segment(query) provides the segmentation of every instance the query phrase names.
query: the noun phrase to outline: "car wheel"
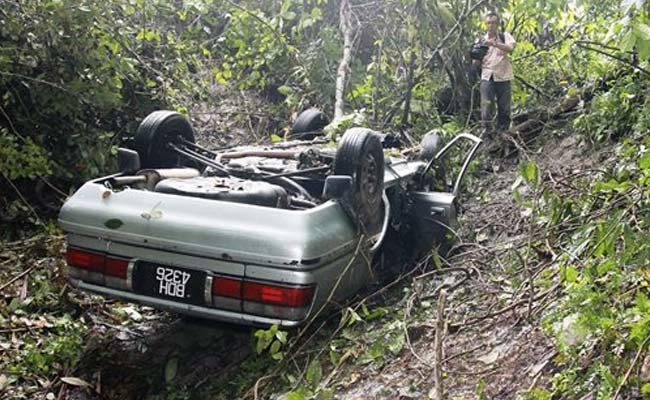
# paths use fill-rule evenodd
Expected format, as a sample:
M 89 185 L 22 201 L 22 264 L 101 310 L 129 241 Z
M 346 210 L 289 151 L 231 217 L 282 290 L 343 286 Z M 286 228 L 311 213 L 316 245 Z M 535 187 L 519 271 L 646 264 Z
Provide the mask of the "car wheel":
M 34 191 L 39 204 L 46 210 L 52 212 L 58 212 L 68 196 L 64 190 L 70 189 L 71 191 L 73 186 L 71 182 L 66 182 L 60 179 L 53 183 L 54 179 L 52 178 L 39 177 L 34 186 Z
M 440 145 L 440 138 L 438 134 L 429 131 L 422 139 L 420 143 L 420 149 L 421 147 L 419 158 L 424 161 L 428 162 L 432 160 L 438 152 Z M 449 189 L 447 180 L 448 180 L 445 166 L 437 161 L 432 166 L 434 170 L 433 176 L 431 176 L 427 185 L 429 190 L 446 191 Z
M 176 167 L 181 165 L 181 156 L 168 147 L 168 143 L 182 144 L 182 139 L 194 143 L 194 133 L 189 121 L 179 113 L 173 111 L 162 110 L 152 112 L 142 121 L 137 130 L 134 141 L 133 147 L 139 154 L 142 168 L 163 168 Z
M 292 136 L 299 139 L 310 140 L 318 136 L 322 135 L 322 129 L 330 123 L 329 118 L 321 111 L 315 108 L 311 108 L 302 112 L 297 118 L 292 127 Z
M 422 139 L 420 143 L 420 154 L 419 158 L 427 161 L 431 160 L 436 155 L 440 142 L 440 138 L 438 134 L 432 133 L 427 133 Z
M 363 128 L 351 128 L 343 135 L 340 146 L 336 154 L 334 162 L 334 175 L 350 175 L 353 179 L 353 191 L 349 197 L 350 207 L 355 215 L 354 216 L 366 233 L 371 233 L 380 227 L 382 218 L 382 200 L 384 177 L 384 157 L 380 139 L 372 130 Z

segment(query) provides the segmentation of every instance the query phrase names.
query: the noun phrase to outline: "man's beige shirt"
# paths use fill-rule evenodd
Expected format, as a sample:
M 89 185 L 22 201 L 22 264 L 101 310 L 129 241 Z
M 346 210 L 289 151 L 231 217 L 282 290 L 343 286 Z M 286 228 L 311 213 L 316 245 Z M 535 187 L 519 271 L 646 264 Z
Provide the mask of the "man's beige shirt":
M 508 81 L 514 79 L 512 64 L 508 58 L 508 53 L 494 46 L 490 46 L 487 53 L 483 59 L 481 77 L 482 80 L 490 80 L 490 78 L 497 82 Z M 505 44 L 514 48 L 516 42 L 512 36 L 508 32 L 504 32 L 504 40 Z M 485 37 L 486 41 L 488 38 L 487 33 Z M 498 35 L 496 40 L 500 40 Z

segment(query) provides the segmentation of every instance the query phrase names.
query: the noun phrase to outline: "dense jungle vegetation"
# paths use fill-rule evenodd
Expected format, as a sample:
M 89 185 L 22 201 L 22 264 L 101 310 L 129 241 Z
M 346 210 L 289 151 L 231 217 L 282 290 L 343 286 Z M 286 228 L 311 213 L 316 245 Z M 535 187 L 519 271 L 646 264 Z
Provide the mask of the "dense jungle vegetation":
M 520 318 L 542 330 L 554 349 L 532 383 L 515 395 L 527 399 L 615 399 L 650 398 L 650 135 L 650 2 L 646 0 L 450 0 L 446 1 L 392 0 L 184 0 L 0 0 L 0 223 L 3 242 L 0 257 L 0 398 L 66 398 L 70 387 L 102 396 L 78 367 L 91 330 L 78 315 L 112 305 L 83 297 L 66 286 L 54 210 L 43 199 L 64 197 L 83 181 L 115 170 L 117 147 L 128 144 L 141 120 L 154 109 L 175 109 L 200 126 L 203 115 L 221 115 L 252 141 L 281 140 L 296 113 L 315 105 L 332 115 L 346 25 L 352 37 L 351 60 L 345 71 L 344 117 L 335 123 L 345 126 L 362 125 L 397 134 L 410 145 L 433 127 L 446 137 L 476 128 L 478 75 L 467 55 L 471 44 L 484 30 L 483 17 L 488 10 L 500 11 L 504 28 L 519 42 L 511 57 L 517 75 L 513 89 L 514 127 L 503 139 L 504 155 L 518 163 L 506 191 L 523 226 L 515 243 L 491 243 L 499 231 L 516 228 L 491 225 L 489 240 L 473 230 L 462 240 L 499 254 L 501 295 L 478 294 L 474 301 L 494 301 L 482 315 L 463 316 L 463 324 L 521 308 Z M 228 384 L 212 385 L 176 383 L 178 357 L 164 362 L 164 386 L 149 398 L 267 398 L 282 392 L 288 400 L 337 397 L 337 374 L 350 363 L 379 370 L 411 346 L 410 328 L 415 322 L 426 327 L 426 312 L 415 318 L 416 309 L 431 310 L 419 296 L 419 283 L 406 277 L 390 302 L 377 305 L 363 301 L 346 309 L 319 348 L 304 346 L 305 332 L 287 334 L 274 328 L 254 332 L 252 355 L 228 370 Z M 566 136 L 576 137 L 574 152 L 607 151 L 610 157 L 584 167 L 579 164 L 559 178 L 551 163 L 538 162 L 543 143 Z M 483 272 L 492 261 L 456 257 L 456 263 L 433 256 L 426 262 L 439 270 L 478 262 Z M 489 377 L 472 381 L 473 392 L 448 398 L 490 398 Z M 111 316 L 110 323 L 128 327 L 143 312 L 130 309 Z M 207 135 L 226 140 L 233 134 L 224 128 L 206 125 Z M 257 109 L 235 109 L 232 98 L 256 99 Z M 488 202 L 489 187 L 475 192 Z M 482 162 L 489 164 L 497 156 L 485 154 Z

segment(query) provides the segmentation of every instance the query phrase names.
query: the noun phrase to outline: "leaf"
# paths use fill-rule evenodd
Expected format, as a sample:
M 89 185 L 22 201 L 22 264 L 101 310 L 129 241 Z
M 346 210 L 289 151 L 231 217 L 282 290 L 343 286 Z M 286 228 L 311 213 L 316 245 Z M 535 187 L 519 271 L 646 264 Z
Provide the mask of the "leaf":
M 578 272 L 575 268 L 571 266 L 567 266 L 565 270 L 565 278 L 566 282 L 570 284 L 576 282 L 578 276 Z
M 147 41 L 152 41 L 156 39 L 157 38 L 157 34 L 153 31 L 146 31 L 146 34 L 145 32 L 144 36 Z
M 403 334 L 399 334 L 389 342 L 388 347 L 389 351 L 394 355 L 396 356 L 400 354 L 403 348 L 405 341 L 404 335 Z
M 339 363 L 341 359 L 341 356 L 334 350 L 330 350 L 329 355 L 330 361 L 334 366 L 338 366 Z
M 320 396 L 321 400 L 334 400 L 335 396 L 334 390 L 329 388 L 325 389 L 324 389 L 320 392 Z
M 273 342 L 270 349 L 271 354 L 274 355 L 279 352 L 280 349 L 282 344 L 278 341 L 277 340 Z
M 644 154 L 639 161 L 639 166 L 642 170 L 646 170 L 650 169 L 650 151 Z
M 517 177 L 511 186 L 511 191 L 515 191 L 520 185 L 522 182 L 522 176 L 517 176 Z
M 271 134 L 271 139 L 272 143 L 277 143 L 282 141 L 282 138 L 279 136 L 275 134 L 273 134 L 272 136 Z
M 650 26 L 647 25 L 642 23 L 639 23 L 634 26 L 634 32 L 639 39 L 644 40 L 650 40 Z
M 278 330 L 275 334 L 275 336 L 278 340 L 280 342 L 283 344 L 286 344 L 287 342 L 287 336 L 288 336 L 287 332 Z
M 319 359 L 313 359 L 310 363 L 307 370 L 306 374 L 306 378 L 309 383 L 314 387 L 319 383 L 322 377 L 322 368 L 318 360 Z
M 645 383 L 641 388 L 641 394 L 646 395 L 650 395 L 650 383 Z
M 301 394 L 291 391 L 293 392 L 289 392 L 286 397 L 286 400 L 305 400 L 305 399 Z
M 352 325 L 357 322 L 362 321 L 364 320 L 359 316 L 357 312 L 350 307 L 348 307 L 347 310 L 349 313 L 349 318 L 348 325 Z
M 295 93 L 295 90 L 289 86 L 285 85 L 283 85 L 279 87 L 277 89 L 280 94 L 287 96 L 292 94 Z
M 432 260 L 436 269 L 439 269 L 443 268 L 443 264 L 440 258 L 439 251 L 436 249 L 432 251 Z
M 322 12 L 320 8 L 315 7 L 311 10 L 310 14 L 312 18 L 316 19 L 320 19 L 322 16 Z
M 536 187 L 538 182 L 539 176 L 539 172 L 536 164 L 532 160 L 525 164 L 521 168 L 521 176 L 525 179 L 527 183 L 531 184 L 534 187 Z
M 174 378 L 176 377 L 178 366 L 178 358 L 176 357 L 171 357 L 167 362 L 165 366 L 165 379 L 166 383 L 171 383 Z
M 75 377 L 64 377 L 60 378 L 60 380 L 69 385 L 81 387 L 92 387 L 92 385 L 86 381 L 82 379 Z

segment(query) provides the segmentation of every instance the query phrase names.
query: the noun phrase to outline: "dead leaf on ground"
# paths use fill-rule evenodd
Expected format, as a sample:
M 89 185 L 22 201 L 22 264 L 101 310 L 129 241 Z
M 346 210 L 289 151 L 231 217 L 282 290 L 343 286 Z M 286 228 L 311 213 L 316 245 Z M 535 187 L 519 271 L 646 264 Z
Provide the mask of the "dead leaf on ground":
M 81 387 L 92 387 L 92 385 L 84 380 L 76 377 L 63 377 L 62 376 L 61 381 L 69 385 Z

